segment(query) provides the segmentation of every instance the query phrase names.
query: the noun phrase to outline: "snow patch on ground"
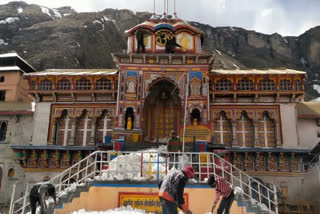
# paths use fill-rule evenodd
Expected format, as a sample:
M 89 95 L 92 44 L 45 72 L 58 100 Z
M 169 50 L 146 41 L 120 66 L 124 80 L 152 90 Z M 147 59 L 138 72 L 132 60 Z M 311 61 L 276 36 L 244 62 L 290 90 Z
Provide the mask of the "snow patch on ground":
M 222 55 L 220 51 L 216 49 L 214 50 L 220 55 Z
M 49 8 L 41 6 L 41 10 L 43 14 L 44 13 L 51 17 L 52 18 L 62 18 L 62 15 L 57 11 L 59 10 L 53 9 L 49 9 Z M 50 10 L 53 12 L 53 16 L 50 12 Z
M 2 39 L 0 39 L 0 47 L 1 45 L 5 45 L 5 46 L 9 44 L 7 43 Z
M 99 20 L 95 20 L 94 19 L 93 24 L 98 24 L 102 25 L 102 29 L 98 30 L 100 31 L 104 31 L 105 29 L 105 27 L 103 23 Z M 102 20 L 103 20 L 103 19 L 102 18 Z
M 313 87 L 314 91 L 315 89 L 320 95 L 320 85 L 314 84 Z
M 10 24 L 20 20 L 18 17 L 9 17 L 4 20 L 0 20 L 0 24 Z
M 20 7 L 17 9 L 18 13 L 22 13 L 23 11 L 24 10 Z
M 284 42 L 287 44 L 288 44 L 288 40 L 287 42 L 286 38 L 283 37 Z
M 240 69 L 239 65 L 238 67 L 234 62 L 233 65 L 233 66 L 238 69 Z

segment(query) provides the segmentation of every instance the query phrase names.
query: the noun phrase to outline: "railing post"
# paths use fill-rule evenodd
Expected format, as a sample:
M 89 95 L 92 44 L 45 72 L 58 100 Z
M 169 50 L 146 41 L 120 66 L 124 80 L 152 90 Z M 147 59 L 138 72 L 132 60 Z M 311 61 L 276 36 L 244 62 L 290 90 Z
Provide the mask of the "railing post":
M 259 203 L 262 203 L 261 196 L 260 182 L 258 182 L 258 189 L 259 199 Z
M 103 157 L 101 156 L 103 156 L 101 152 L 100 154 L 100 178 L 102 175 L 102 163 L 103 165 L 102 161 Z
M 26 188 L 23 202 L 22 213 L 23 214 L 25 213 L 26 202 L 28 193 L 29 183 L 27 183 L 26 186 Z
M 85 179 L 87 178 L 88 166 L 88 162 L 89 158 L 87 158 L 86 163 L 85 176 L 84 175 Z
M 93 179 L 96 175 L 96 171 L 97 157 L 97 153 L 95 153 L 94 162 L 94 172 Z
M 268 200 L 269 210 L 272 210 L 271 206 L 270 193 L 271 190 L 268 188 L 267 187 L 268 193 Z
M 277 194 L 277 190 L 275 185 L 273 185 L 274 191 L 274 199 L 275 213 L 278 214 L 278 209 Z
M 240 171 L 239 171 L 240 185 L 241 190 L 244 191 L 243 186 L 242 176 L 242 172 Z
M 230 169 L 231 183 L 234 189 L 234 177 L 232 168 L 233 168 L 231 164 L 229 165 Z
M 14 209 L 13 204 L 14 204 L 14 200 L 16 185 L 16 181 L 14 184 L 13 182 L 12 194 L 10 203 L 9 214 L 12 214 Z

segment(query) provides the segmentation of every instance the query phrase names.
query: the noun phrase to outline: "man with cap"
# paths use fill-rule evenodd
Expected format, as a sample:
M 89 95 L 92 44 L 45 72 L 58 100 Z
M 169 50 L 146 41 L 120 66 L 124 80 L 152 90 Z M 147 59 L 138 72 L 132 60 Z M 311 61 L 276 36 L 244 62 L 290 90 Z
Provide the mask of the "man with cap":
M 216 205 L 220 199 L 221 195 L 222 197 L 222 199 L 220 203 L 219 207 L 217 211 L 217 214 L 222 214 L 224 211 L 224 214 L 229 214 L 230 209 L 234 199 L 234 195 L 233 190 L 229 184 L 224 178 L 220 177 L 216 177 L 216 179 L 214 175 L 211 175 L 208 180 L 208 185 L 215 189 L 216 191 L 216 198 L 214 201 L 211 211 L 213 213 L 214 208 L 215 210 Z
M 159 199 L 161 204 L 162 214 L 178 214 L 177 207 L 181 208 L 185 214 L 192 214 L 192 213 L 188 208 L 183 198 L 184 188 L 188 180 L 188 179 L 193 178 L 194 174 L 194 170 L 190 165 L 186 165 L 183 170 L 171 169 L 164 179 L 160 181 L 159 186 Z

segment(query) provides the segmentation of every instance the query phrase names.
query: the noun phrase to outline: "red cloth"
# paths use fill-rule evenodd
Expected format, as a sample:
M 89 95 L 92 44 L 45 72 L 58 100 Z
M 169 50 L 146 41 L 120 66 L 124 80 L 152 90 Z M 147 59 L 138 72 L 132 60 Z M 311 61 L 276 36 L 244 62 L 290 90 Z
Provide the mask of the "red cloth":
M 225 179 L 220 177 L 217 177 L 216 180 L 216 192 L 221 195 L 225 198 L 226 198 L 231 194 L 232 190 L 232 189 Z

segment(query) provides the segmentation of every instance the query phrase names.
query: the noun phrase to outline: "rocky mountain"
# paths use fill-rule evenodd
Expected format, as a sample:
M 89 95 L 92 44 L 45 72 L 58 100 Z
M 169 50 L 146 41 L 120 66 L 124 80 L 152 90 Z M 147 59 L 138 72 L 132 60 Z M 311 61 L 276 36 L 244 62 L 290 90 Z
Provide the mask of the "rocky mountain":
M 115 68 L 110 52 L 120 52 L 126 49 L 126 42 L 124 36 L 124 31 L 144 21 L 150 17 L 151 13 L 141 12 L 134 13 L 128 10 L 122 10 L 106 9 L 100 12 L 78 13 L 70 7 L 63 7 L 55 9 L 16 1 L 0 6 L 0 53 L 16 52 L 24 58 L 39 71 L 48 68 Z M 195 22 L 189 22 L 194 26 L 204 31 L 206 36 L 203 48 L 215 55 L 214 68 L 275 68 L 284 67 L 307 71 L 307 80 L 305 86 L 306 92 L 306 101 L 320 96 L 320 82 L 319 78 L 320 64 L 320 26 L 311 29 L 298 37 L 284 37 L 278 34 L 268 35 L 235 27 L 214 27 Z M 319 92 L 313 88 L 319 88 Z

